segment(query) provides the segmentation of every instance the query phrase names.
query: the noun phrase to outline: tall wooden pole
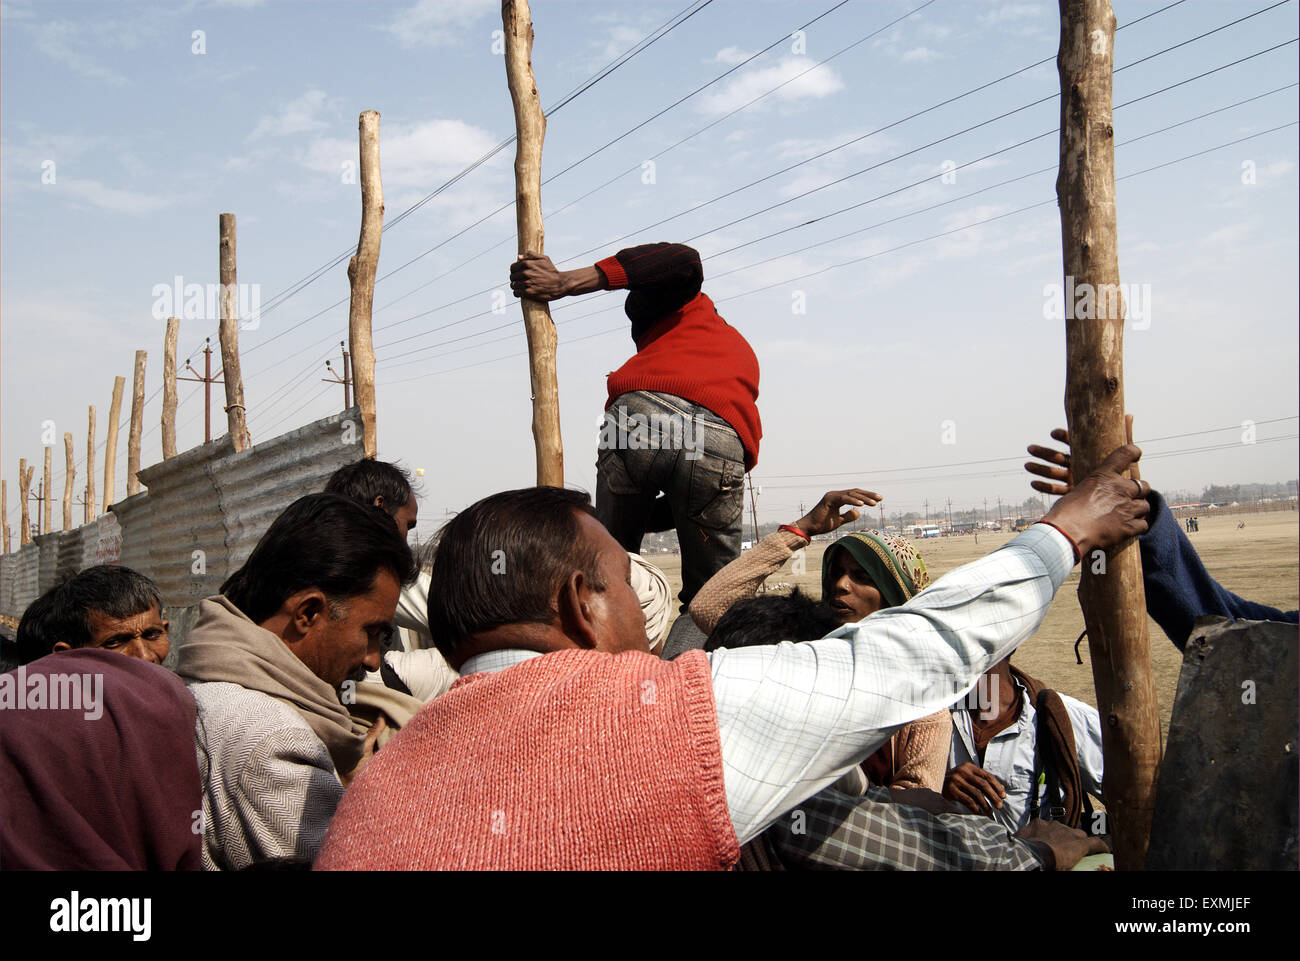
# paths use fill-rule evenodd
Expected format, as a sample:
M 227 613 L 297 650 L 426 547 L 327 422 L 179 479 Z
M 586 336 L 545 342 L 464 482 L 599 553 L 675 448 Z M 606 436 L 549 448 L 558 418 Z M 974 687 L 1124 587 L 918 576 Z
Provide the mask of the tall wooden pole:
M 528 0 L 502 0 L 507 79 L 515 114 L 517 141 L 515 168 L 518 253 L 544 253 L 544 231 L 540 198 L 541 157 L 546 125 L 531 64 L 533 33 Z M 521 302 L 528 343 L 533 410 L 532 426 L 535 444 L 538 486 L 564 486 L 563 458 L 556 364 L 556 330 L 546 303 L 523 298 Z
M 65 480 L 63 502 L 63 520 L 62 527 L 64 531 L 72 529 L 72 513 L 75 473 L 74 448 L 73 435 L 69 432 L 65 432 L 64 436 L 65 450 Z
M 1113 41 L 1116 21 L 1108 0 L 1060 0 L 1061 34 L 1058 61 L 1061 90 L 1060 161 L 1057 191 L 1061 217 L 1066 298 L 1067 379 L 1065 400 L 1073 479 L 1081 480 L 1126 439 L 1122 359 L 1124 307 L 1119 291 L 1112 112 Z M 1102 721 L 1105 767 L 1103 791 L 1110 819 L 1116 868 L 1131 870 L 1143 868 L 1154 805 L 1161 751 L 1158 705 L 1151 672 L 1147 619 L 1139 549 L 1135 540 L 1106 558 L 1083 557 L 1079 597 L 1087 629 L 1098 708 Z M 1085 298 L 1093 293 L 1091 309 Z
M 87 463 L 87 475 L 86 492 L 84 502 L 84 523 L 89 523 L 97 517 L 96 502 L 95 477 L 95 428 L 96 410 L 94 406 L 90 404 L 88 420 Z
M 375 458 L 377 451 L 377 429 L 372 328 L 374 284 L 380 250 L 384 211 L 379 146 L 379 112 L 372 110 L 361 112 L 359 120 L 360 179 L 362 206 L 361 225 L 357 252 L 350 260 L 347 273 L 351 289 L 349 312 L 349 336 L 352 360 L 352 380 L 358 405 L 361 411 L 364 457 Z
M 140 450 L 142 430 L 147 352 L 143 350 L 136 350 L 135 355 L 132 402 L 129 426 L 128 445 L 127 496 L 139 493 L 141 486 L 138 476 L 141 454 Z
M 122 376 L 115 377 L 107 431 L 104 471 L 103 500 L 104 511 L 108 510 L 115 501 L 115 477 L 116 449 L 118 437 L 121 404 L 125 380 Z
M 219 335 L 225 390 L 228 431 L 236 451 L 244 451 L 249 445 L 250 439 L 246 426 L 246 411 L 239 357 L 236 252 L 236 223 L 234 213 L 220 213 L 219 218 L 219 278 L 221 286 Z
M 176 440 L 177 379 L 177 345 L 179 325 L 179 319 L 175 317 L 168 317 L 166 324 L 163 365 L 163 388 L 161 432 L 162 456 L 164 460 L 175 457 L 177 453 Z
M 45 445 L 44 450 L 44 455 L 42 488 L 44 499 L 42 505 L 42 514 L 41 533 L 51 533 L 52 527 L 52 445 Z
M 20 548 L 31 541 L 30 529 L 29 498 L 31 481 L 34 468 L 29 468 L 25 458 L 21 458 L 19 468 L 20 522 L 20 533 L 19 544 Z
M 3 553 L 10 553 L 10 526 L 7 520 L 7 481 L 0 480 L 0 523 L 3 527 Z

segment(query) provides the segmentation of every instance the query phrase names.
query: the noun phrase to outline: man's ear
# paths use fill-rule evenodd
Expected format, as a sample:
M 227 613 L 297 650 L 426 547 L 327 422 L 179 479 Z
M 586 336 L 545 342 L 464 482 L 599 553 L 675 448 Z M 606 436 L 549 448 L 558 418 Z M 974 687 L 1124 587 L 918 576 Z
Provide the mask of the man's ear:
M 598 642 L 598 632 L 593 620 L 592 593 L 590 586 L 583 572 L 575 569 L 562 586 L 557 599 L 557 607 L 563 633 L 579 647 L 596 650 Z
M 288 618 L 283 639 L 286 643 L 292 644 L 306 637 L 329 617 L 328 601 L 322 591 L 313 588 L 299 592 L 286 600 Z
M 376 495 L 373 502 L 373 506 L 383 509 L 385 505 L 385 499 L 382 494 L 380 495 Z
M 54 643 L 53 650 L 54 653 L 60 653 L 72 649 L 71 645 L 62 641 Z

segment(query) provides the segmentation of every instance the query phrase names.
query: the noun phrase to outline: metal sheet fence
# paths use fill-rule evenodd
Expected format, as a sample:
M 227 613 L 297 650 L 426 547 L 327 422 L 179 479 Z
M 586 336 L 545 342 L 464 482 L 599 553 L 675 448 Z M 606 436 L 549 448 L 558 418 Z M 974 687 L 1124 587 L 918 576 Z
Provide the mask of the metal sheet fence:
M 123 564 L 155 579 L 173 622 L 173 635 L 191 621 L 182 611 L 217 591 L 227 575 L 240 567 L 274 518 L 299 496 L 321 490 L 333 470 L 362 456 L 359 409 L 353 408 L 236 453 L 227 436 L 140 471 L 139 477 L 148 490 L 113 504 L 111 512 L 77 529 L 43 535 L 33 543 L 0 557 L 0 613 L 13 624 L 40 593 L 79 570 L 101 563 Z

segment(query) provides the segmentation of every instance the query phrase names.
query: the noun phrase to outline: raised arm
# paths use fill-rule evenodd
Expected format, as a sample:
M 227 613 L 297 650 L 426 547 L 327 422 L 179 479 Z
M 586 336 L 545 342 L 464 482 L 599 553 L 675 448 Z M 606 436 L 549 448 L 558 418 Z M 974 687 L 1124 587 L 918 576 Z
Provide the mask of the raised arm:
M 947 575 L 902 606 L 881 611 L 820 641 L 713 652 L 711 659 L 729 810 L 741 844 L 874 751 L 900 726 L 951 705 L 970 690 L 981 675 L 1035 632 L 1056 592 L 1081 554 L 1095 548 L 1106 549 L 1146 530 L 1146 486 L 1121 475 L 1141 454 L 1132 444 L 1118 449 L 1040 522 L 997 551 Z
M 860 513 L 852 507 L 875 507 L 882 499 L 878 494 L 860 488 L 827 492 L 808 514 L 783 529 L 766 536 L 750 551 L 744 552 L 707 581 L 690 605 L 689 612 L 698 627 L 707 635 L 712 634 L 719 620 L 735 602 L 755 594 L 760 584 L 769 576 L 779 570 L 795 551 L 809 544 L 812 537 L 832 531 L 857 519 Z M 841 515 L 840 509 L 847 506 L 851 508 Z

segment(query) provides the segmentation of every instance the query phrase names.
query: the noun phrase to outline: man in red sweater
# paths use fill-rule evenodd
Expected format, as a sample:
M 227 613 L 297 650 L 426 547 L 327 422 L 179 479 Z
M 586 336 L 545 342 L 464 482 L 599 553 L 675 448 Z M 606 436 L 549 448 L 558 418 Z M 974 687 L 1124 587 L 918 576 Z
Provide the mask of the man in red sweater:
M 757 407 L 759 368 L 754 352 L 738 331 L 723 320 L 701 288 L 703 276 L 698 252 L 682 244 L 657 243 L 625 249 L 593 266 L 570 271 L 558 271 L 547 256 L 525 255 L 511 266 L 511 287 L 516 296 L 545 301 L 607 289 L 629 289 L 625 307 L 637 353 L 608 377 L 606 411 L 597 463 L 596 515 L 625 550 L 637 554 L 646 531 L 676 527 L 682 556 L 682 612 L 709 578 L 739 554 L 743 511 L 743 477 L 757 462 L 761 425 Z M 656 497 L 663 492 L 672 523 L 657 520 Z

